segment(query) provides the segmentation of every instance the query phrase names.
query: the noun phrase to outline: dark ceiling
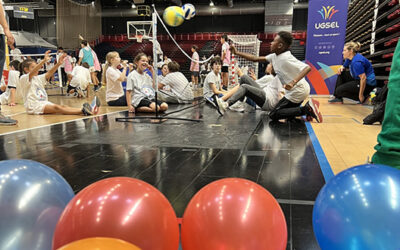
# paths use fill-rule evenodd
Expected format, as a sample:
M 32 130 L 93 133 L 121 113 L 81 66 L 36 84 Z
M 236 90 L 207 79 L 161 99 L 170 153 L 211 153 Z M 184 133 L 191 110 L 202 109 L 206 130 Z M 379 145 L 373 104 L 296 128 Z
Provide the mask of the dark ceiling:
M 191 0 L 193 1 L 187 0 L 144 0 L 143 4 L 150 5 L 154 3 L 159 7 L 164 7 L 172 5 L 176 5 L 176 3 L 181 2 L 182 4 L 189 3 L 196 5 L 209 5 L 210 0 Z M 103 8 L 107 9 L 111 8 L 124 9 L 131 6 L 133 2 L 143 2 L 143 0 L 100 0 Z M 234 7 L 236 3 L 237 4 L 265 3 L 265 0 L 232 0 Z M 5 0 L 5 3 L 20 3 L 39 2 L 44 1 L 42 0 Z M 212 0 L 215 6 L 228 6 L 228 0 Z M 68 0 L 82 3 L 89 3 L 93 0 Z M 56 0 L 45 0 L 47 2 L 53 5 L 56 5 Z M 308 0 L 298 0 L 299 3 L 304 3 L 308 2 Z
M 196 6 L 197 5 L 209 5 L 210 1 L 211 0 L 198 0 L 194 1 L 186 0 L 145 0 L 145 4 L 146 4 L 150 5 L 154 3 L 157 6 L 163 6 L 176 5 L 176 2 L 182 2 L 182 4 L 189 3 L 190 3 Z M 134 1 L 135 0 L 101 0 L 103 8 L 122 8 L 130 6 Z M 264 0 L 233 0 L 233 5 L 240 3 L 241 4 L 258 3 L 263 3 L 266 1 Z M 227 0 L 212 0 L 215 6 L 227 6 Z M 300 0 L 297 2 L 301 3 L 308 2 L 308 0 Z

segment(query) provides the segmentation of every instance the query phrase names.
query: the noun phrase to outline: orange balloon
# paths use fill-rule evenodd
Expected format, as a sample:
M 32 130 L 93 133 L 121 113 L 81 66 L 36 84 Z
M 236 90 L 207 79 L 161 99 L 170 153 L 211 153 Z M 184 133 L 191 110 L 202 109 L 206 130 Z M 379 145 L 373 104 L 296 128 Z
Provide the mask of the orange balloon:
M 191 200 L 185 211 L 182 222 L 181 234 L 182 248 L 186 250 L 213 249 L 228 249 L 245 250 L 249 249 L 280 250 L 286 249 L 287 239 L 287 229 L 284 215 L 278 203 L 268 191 L 256 183 L 244 179 L 234 178 L 228 178 L 213 182 L 200 190 Z
M 135 246 L 134 245 L 122 240 L 112 238 L 108 238 L 96 237 L 94 238 L 88 238 L 76 241 L 66 245 L 58 249 L 59 250 L 139 250 L 141 249 Z
M 72 242 L 86 238 L 97 237 L 106 237 L 120 239 L 133 244 L 143 249 L 152 249 L 175 250 L 179 248 L 179 227 L 177 221 L 176 215 L 170 203 L 161 192 L 154 187 L 147 183 L 137 179 L 125 177 L 114 177 L 95 182 L 81 191 L 71 200 L 62 213 L 55 230 L 53 238 L 53 250 Z

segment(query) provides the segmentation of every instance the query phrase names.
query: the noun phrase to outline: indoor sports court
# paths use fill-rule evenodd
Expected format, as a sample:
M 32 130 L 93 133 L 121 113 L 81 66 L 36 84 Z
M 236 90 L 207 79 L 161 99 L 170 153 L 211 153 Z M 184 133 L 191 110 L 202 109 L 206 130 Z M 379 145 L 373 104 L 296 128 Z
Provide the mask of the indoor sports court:
M 0 250 L 119 250 L 223 250 L 400 249 L 400 171 L 400 4 L 398 0 L 201 0 L 197 1 L 175 0 L 3 0 L 0 9 L 0 66 L 4 60 L 0 95 Z

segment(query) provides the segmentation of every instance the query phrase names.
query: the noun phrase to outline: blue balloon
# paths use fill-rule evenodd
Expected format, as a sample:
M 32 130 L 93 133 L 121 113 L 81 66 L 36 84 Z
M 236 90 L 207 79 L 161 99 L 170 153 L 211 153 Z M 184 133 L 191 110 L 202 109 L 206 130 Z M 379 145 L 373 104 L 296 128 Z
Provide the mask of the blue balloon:
M 353 167 L 340 173 L 328 181 L 319 194 L 316 200 L 313 211 L 313 223 L 314 233 L 322 250 L 354 250 L 400 249 L 400 170 L 390 167 L 382 165 L 369 165 L 371 164 Z
M 0 249 L 5 250 L 17 250 L 21 249 L 40 250 L 50 250 L 52 246 L 52 240 L 55 228 L 59 218 L 62 212 L 68 203 L 74 196 L 74 192 L 68 183 L 54 170 L 38 162 L 27 160 L 7 160 L 0 162 Z

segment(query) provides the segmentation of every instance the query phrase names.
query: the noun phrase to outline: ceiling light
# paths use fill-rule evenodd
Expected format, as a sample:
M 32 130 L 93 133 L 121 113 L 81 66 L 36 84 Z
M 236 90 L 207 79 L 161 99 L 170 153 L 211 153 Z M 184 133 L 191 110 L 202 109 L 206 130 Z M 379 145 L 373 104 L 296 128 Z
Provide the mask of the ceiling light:
M 136 8 L 136 5 L 133 3 L 131 7 L 132 9 Z
M 210 1 L 209 5 L 210 7 L 214 7 L 214 5 L 213 1 Z

